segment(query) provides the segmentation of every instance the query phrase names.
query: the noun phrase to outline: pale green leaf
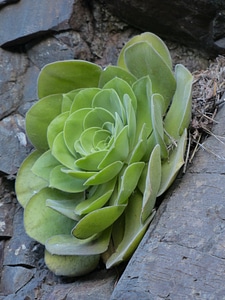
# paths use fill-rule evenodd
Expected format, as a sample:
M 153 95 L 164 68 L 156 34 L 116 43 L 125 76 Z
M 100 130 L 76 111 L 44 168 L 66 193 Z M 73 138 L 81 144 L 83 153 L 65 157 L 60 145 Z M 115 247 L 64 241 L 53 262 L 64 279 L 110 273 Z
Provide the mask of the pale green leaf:
M 121 131 L 115 139 L 114 142 L 111 147 L 102 161 L 99 166 L 100 169 L 102 169 L 116 161 L 122 161 L 122 162 L 127 160 L 129 153 L 129 145 L 128 130 L 128 126 L 126 125 Z
M 182 65 L 176 65 L 175 73 L 177 84 L 176 92 L 175 92 L 172 103 L 168 112 L 165 118 L 164 125 L 166 131 L 172 138 L 177 139 L 181 136 L 185 128 L 188 128 L 191 118 L 191 107 L 192 103 L 191 99 L 192 93 L 192 80 L 193 78 L 191 73 Z
M 125 227 L 124 236 L 121 242 L 114 252 L 109 258 L 106 263 L 106 268 L 108 269 L 130 258 L 133 253 L 137 247 L 144 235 L 146 231 L 148 226 L 154 216 L 153 212 L 143 225 L 140 218 L 142 207 L 142 194 L 136 191 L 131 197 L 127 207 L 125 211 Z
M 95 95 L 100 91 L 102 91 L 98 88 L 88 88 L 81 90 L 75 97 L 71 106 L 70 113 L 71 113 L 83 108 L 91 108 L 92 106 L 92 102 Z
M 60 164 L 52 155 L 50 150 L 44 152 L 34 163 L 31 169 L 34 174 L 44 179 L 48 182 L 49 182 L 50 174 L 53 168 L 59 165 Z
M 45 262 L 48 268 L 58 276 L 65 276 L 72 277 L 81 276 L 89 273 L 95 269 L 99 263 L 100 255 L 51 255 L 46 249 L 45 252 Z
M 33 166 L 36 161 L 42 154 L 42 153 L 36 150 L 30 154 L 23 162 L 20 167 L 18 171 L 15 184 L 15 188 L 17 196 L 17 198 L 20 204 L 21 204 L 24 208 L 32 196 L 36 194 L 38 191 L 47 186 L 48 186 L 48 182 L 42 178 L 39 178 L 41 177 L 35 175 L 31 170 Z
M 124 57 L 124 53 L 127 48 L 136 43 L 144 41 L 149 43 L 154 49 L 162 58 L 168 66 L 170 68 L 172 68 L 172 61 L 170 53 L 166 45 L 158 36 L 154 34 L 149 32 L 146 32 L 139 35 L 137 35 L 130 39 L 121 50 L 118 60 L 118 66 L 123 67 L 121 68 L 126 68 L 126 65 Z
M 75 226 L 75 221 L 68 218 L 50 208 L 46 206 L 46 200 L 49 199 L 62 200 L 66 200 L 73 199 L 74 195 L 66 193 L 61 192 L 61 191 L 49 188 L 44 188 L 33 196 L 27 204 L 24 211 L 24 221 L 25 227 L 27 234 L 39 242 L 44 244 L 47 239 L 54 235 L 63 234 L 70 234 L 71 229 Z
M 118 195 L 116 200 L 116 204 L 127 204 L 128 199 L 130 196 L 134 191 L 136 187 L 142 172 L 145 165 L 145 163 L 143 162 L 134 162 L 126 167 L 123 172 L 119 177 L 119 188 Z
M 79 218 L 74 212 L 75 209 L 77 205 L 83 201 L 84 201 L 84 193 L 78 193 L 74 195 L 73 199 L 65 200 L 61 200 L 47 199 L 46 202 L 46 206 L 51 208 L 63 215 L 73 220 L 78 221 L 80 220 L 80 216 Z
M 124 163 L 120 161 L 115 161 L 104 168 L 102 169 L 94 175 L 85 181 L 84 185 L 86 186 L 89 185 L 95 185 L 102 184 L 109 181 L 118 175 L 118 174 L 122 168 Z
M 52 95 L 44 98 L 40 100 L 32 106 L 26 115 L 26 132 L 30 141 L 35 147 L 37 149 L 41 151 L 45 151 L 49 149 L 47 138 L 47 130 L 49 125 L 54 118 L 61 114 L 62 99 L 62 95 Z
M 142 212 L 141 215 L 142 223 L 146 223 L 145 222 L 152 212 L 153 208 L 154 208 L 161 181 L 161 161 L 160 146 L 156 145 L 151 154 L 149 162 L 147 168 L 147 173 L 145 176 L 145 180 L 143 196 Z
M 84 186 L 84 184 L 85 180 L 77 178 L 75 178 L 64 172 L 63 171 L 63 167 L 65 166 L 60 165 L 52 169 L 50 176 L 49 185 L 49 186 L 65 192 L 71 193 L 75 193 L 84 191 L 87 187 Z
M 164 112 L 166 111 L 169 105 L 176 88 L 176 82 L 173 73 L 171 69 L 165 62 L 162 58 L 154 49 L 151 45 L 146 42 L 141 42 L 135 44 L 131 46 L 126 49 L 124 54 L 126 66 L 131 73 L 138 78 L 141 78 L 145 76 L 149 76 L 151 80 L 152 86 L 152 92 L 161 94 L 165 100 L 165 105 L 163 111 Z
M 54 118 L 50 124 L 49 125 L 47 129 L 47 138 L 49 147 L 51 150 L 54 140 L 59 133 L 63 131 L 64 126 L 65 122 L 67 119 L 69 115 L 69 113 L 68 111 L 61 114 Z
M 92 212 L 91 212 L 82 218 L 76 225 L 72 231 L 73 235 L 78 238 L 83 239 L 89 238 L 93 235 L 101 232 L 112 225 L 120 216 L 123 212 L 126 206 L 124 205 L 120 205 L 118 206 L 110 206 L 101 208 Z
M 177 147 L 174 148 L 169 156 L 168 160 L 163 162 L 162 165 L 162 176 L 160 188 L 158 194 L 158 196 L 162 195 L 169 187 L 175 179 L 179 170 L 184 163 L 184 155 L 186 147 L 187 130 L 185 129 L 182 136 L 181 137 L 178 142 Z
M 53 94 L 62 93 L 66 93 L 73 90 L 80 88 L 97 87 L 98 85 L 100 75 L 102 71 L 101 67 L 95 64 L 88 62 L 80 60 L 70 60 L 66 61 L 60 61 L 51 63 L 45 66 L 41 71 L 38 80 L 38 94 L 39 98 L 41 98 Z
M 74 147 L 75 142 L 79 139 L 80 136 L 84 129 L 83 123 L 84 119 L 86 116 L 91 110 L 91 108 L 85 108 L 81 109 L 72 113 L 67 119 L 65 123 L 64 130 L 63 129 L 64 134 L 64 138 L 66 145 L 71 153 L 72 155 L 76 155 L 76 153 Z
M 52 155 L 63 165 L 68 168 L 73 169 L 76 158 L 76 156 L 72 155 L 70 151 L 68 149 L 65 143 L 63 132 L 60 132 L 56 137 L 54 140 L 52 147 Z
M 45 244 L 46 249 L 52 254 L 59 255 L 93 255 L 100 254 L 106 251 L 108 247 L 111 233 L 111 228 L 105 230 L 102 234 L 92 237 L 88 239 L 78 239 L 75 237 L 71 235 L 60 235 L 54 236 L 48 239 Z
M 75 209 L 75 213 L 78 215 L 86 214 L 91 212 L 104 206 L 107 202 L 112 194 L 113 191 L 115 186 L 115 180 L 111 180 L 111 181 L 105 183 L 101 185 L 96 186 L 94 193 L 89 196 L 87 193 L 87 199 L 78 204 Z
M 108 65 L 104 70 L 103 70 L 100 76 L 99 83 L 99 87 L 101 88 L 111 80 L 117 77 L 118 78 L 120 78 L 127 82 L 130 86 L 131 85 L 136 81 L 136 77 L 127 71 L 117 66 Z
M 153 94 L 151 100 L 151 117 L 152 121 L 153 133 L 152 137 L 154 137 L 155 143 L 155 145 L 158 144 L 160 145 L 161 151 L 161 155 L 163 159 L 169 158 L 168 157 L 168 153 L 166 145 L 164 139 L 163 117 L 163 109 L 164 101 L 163 97 L 159 94 Z

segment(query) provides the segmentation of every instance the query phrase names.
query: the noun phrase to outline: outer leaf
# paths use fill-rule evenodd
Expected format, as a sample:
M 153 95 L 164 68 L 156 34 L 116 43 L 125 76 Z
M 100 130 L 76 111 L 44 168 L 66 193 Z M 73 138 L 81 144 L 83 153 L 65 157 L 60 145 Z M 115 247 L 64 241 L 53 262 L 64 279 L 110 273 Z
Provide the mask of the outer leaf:
M 105 183 L 109 181 L 118 175 L 118 174 L 122 168 L 124 163 L 120 161 L 115 161 L 104 168 L 88 179 L 84 184 L 87 185 L 96 185 Z
M 48 182 L 49 182 L 50 174 L 53 168 L 59 165 L 59 163 L 52 155 L 50 150 L 48 150 L 39 157 L 34 163 L 31 170 L 36 175 L 44 179 Z
M 160 146 L 156 145 L 151 154 L 149 162 L 147 169 L 147 174 L 145 174 L 145 185 L 143 195 L 142 213 L 141 214 L 142 223 L 144 224 L 147 219 L 150 215 L 155 205 L 156 199 L 159 189 L 161 181 L 161 163 Z
M 146 134 L 148 135 L 150 134 L 152 130 L 151 113 L 151 101 L 152 91 L 151 82 L 149 76 L 146 76 L 142 78 L 138 80 L 137 80 L 133 86 L 133 89 L 136 96 L 138 105 L 137 106 L 136 121 L 137 119 L 137 127 L 136 138 L 138 138 L 143 126 L 143 123 L 146 123 Z
M 80 60 L 70 60 L 66 61 L 61 61 L 52 63 L 47 65 L 42 69 L 38 79 L 38 94 L 39 98 L 41 98 L 53 94 L 61 93 L 65 93 L 79 88 L 96 87 L 98 86 L 99 79 L 102 69 L 98 65 L 88 62 Z
M 31 170 L 32 167 L 36 161 L 42 154 L 42 153 L 36 150 L 30 154 L 23 162 L 17 174 L 17 176 L 15 184 L 15 188 L 17 196 L 17 198 L 20 204 L 24 207 L 25 207 L 28 202 L 32 196 L 33 196 L 40 190 L 48 185 L 47 181 L 35 175 Z
M 186 147 L 186 144 L 187 130 L 185 129 L 178 143 L 177 147 L 173 149 L 172 153 L 170 154 L 169 159 L 168 161 L 163 162 L 162 167 L 162 176 L 160 188 L 158 194 L 158 196 L 162 195 L 169 187 L 172 183 L 176 177 L 178 172 L 183 164 L 184 163 L 184 159 L 183 159 Z
M 173 73 L 171 69 L 165 62 L 159 54 L 146 42 L 141 42 L 131 46 L 126 49 L 124 54 L 126 66 L 131 73 L 138 78 L 141 78 L 148 75 L 150 77 L 152 84 L 152 89 L 153 93 L 158 93 L 162 95 L 165 100 L 165 106 L 163 112 L 165 112 L 168 106 L 175 91 L 176 87 L 176 82 Z
M 128 199 L 130 196 L 134 191 L 136 187 L 142 171 L 146 163 L 142 162 L 136 162 L 132 164 L 131 164 L 125 168 L 124 172 L 119 176 L 120 183 L 117 201 L 116 200 L 116 204 L 127 204 Z
M 64 172 L 63 171 L 64 166 L 60 165 L 58 166 L 57 166 L 53 169 L 52 170 L 50 175 L 49 186 L 65 192 L 71 193 L 75 193 L 84 191 L 87 187 L 84 186 L 84 184 L 85 180 L 81 179 L 75 178 Z
M 113 89 L 118 94 L 121 101 L 122 103 L 125 95 L 127 95 L 130 99 L 134 110 L 136 111 L 137 107 L 137 100 L 133 90 L 129 84 L 124 80 L 120 78 L 116 77 L 112 79 L 104 85 L 103 89 Z M 134 83 L 136 80 L 132 82 Z
M 190 72 L 182 65 L 176 65 L 175 72 L 177 83 L 177 88 L 170 108 L 165 118 L 164 124 L 165 131 L 175 139 L 177 139 L 183 134 L 184 129 L 188 127 L 191 119 L 191 108 L 192 80 L 193 78 Z
M 95 190 L 95 191 L 88 199 L 81 202 L 81 203 L 76 206 L 75 211 L 75 212 L 77 215 L 81 215 L 89 213 L 104 206 L 107 202 L 112 194 L 113 191 L 115 186 L 115 180 L 110 180 L 112 181 L 107 182 L 102 185 L 98 185 Z
M 60 276 L 65 276 L 72 277 L 81 276 L 87 274 L 95 269 L 99 263 L 100 255 L 77 255 L 79 256 L 71 255 L 66 256 L 60 255 L 51 255 L 46 249 L 45 252 L 45 262 L 49 269 L 57 275 Z
M 28 137 L 37 150 L 44 151 L 48 150 L 47 129 L 52 120 L 61 113 L 62 99 L 62 95 L 51 95 L 40 100 L 32 106 L 26 115 L 26 130 Z
M 111 228 L 109 228 L 104 231 L 101 235 L 93 238 L 93 237 L 86 239 L 81 240 L 71 235 L 60 235 L 54 236 L 48 239 L 45 245 L 46 249 L 52 254 L 59 255 L 94 255 L 102 253 L 106 251 L 108 247 L 110 237 L 111 233 Z
M 91 108 L 92 106 L 92 102 L 95 95 L 100 91 L 102 91 L 98 88 L 88 88 L 81 90 L 76 96 L 71 106 L 70 113 L 71 113 L 83 108 Z
M 115 77 L 120 78 L 127 82 L 130 86 L 131 85 L 136 81 L 136 77 L 127 71 L 119 67 L 110 65 L 111 66 L 107 66 L 102 72 L 99 81 L 99 87 L 101 88 L 112 79 L 117 78 Z
M 164 141 L 164 137 L 163 118 L 162 113 L 163 108 L 164 100 L 162 96 L 158 94 L 154 94 L 152 95 L 151 104 L 151 115 L 153 130 L 153 134 L 152 136 L 155 140 L 155 145 L 158 144 L 160 145 L 161 149 L 161 155 L 163 159 L 168 158 L 168 153 L 166 145 Z
M 135 36 L 126 43 L 126 44 L 121 51 L 118 60 L 118 65 L 123 68 L 126 68 L 126 65 L 124 57 L 124 53 L 127 48 L 132 45 L 136 43 L 144 41 L 149 43 L 162 58 L 169 67 L 172 68 L 172 62 L 169 50 L 168 49 L 164 42 L 157 36 L 155 34 L 148 32 L 146 32 L 139 35 Z
M 29 235 L 40 243 L 44 244 L 47 239 L 54 235 L 63 234 L 70 234 L 71 228 L 74 228 L 75 221 L 68 218 L 50 208 L 46 206 L 46 200 L 49 199 L 62 200 L 66 200 L 73 199 L 73 195 L 61 192 L 60 191 L 48 188 L 44 188 L 34 195 L 27 204 L 25 208 L 24 215 L 24 222 L 26 231 Z
M 123 212 L 126 206 L 124 205 L 120 205 L 118 206 L 114 206 L 104 207 L 100 209 L 94 211 L 83 217 L 77 224 L 72 231 L 72 234 L 76 237 L 81 239 L 85 239 L 90 237 L 95 234 L 99 233 L 103 231 L 107 228 L 111 226 L 120 216 Z
M 142 193 L 135 192 L 131 197 L 131 198 L 125 212 L 125 228 L 124 237 L 122 241 L 119 245 L 116 250 L 109 258 L 106 263 L 106 268 L 110 268 L 130 258 L 136 248 L 141 240 L 146 230 L 154 215 L 154 213 L 146 220 L 145 224 L 142 224 L 140 217 L 142 206 Z
M 84 193 L 77 193 L 74 197 L 73 199 L 65 200 L 61 200 L 47 199 L 46 202 L 46 206 L 51 208 L 63 215 L 73 220 L 78 221 L 80 220 L 80 216 L 79 218 L 74 212 L 76 206 L 84 200 Z
M 47 129 L 47 138 L 49 147 L 52 148 L 52 147 L 54 140 L 59 133 L 63 131 L 64 126 L 65 122 L 67 119 L 69 115 L 69 113 L 68 111 L 61 114 L 54 118 L 52 122 L 49 125 Z

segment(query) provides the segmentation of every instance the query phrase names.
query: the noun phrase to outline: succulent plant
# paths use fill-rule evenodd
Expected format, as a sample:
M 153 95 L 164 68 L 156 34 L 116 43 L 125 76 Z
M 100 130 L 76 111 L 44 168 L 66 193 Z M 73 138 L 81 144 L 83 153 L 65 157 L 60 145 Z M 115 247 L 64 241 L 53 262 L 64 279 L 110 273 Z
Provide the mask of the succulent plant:
M 162 40 L 152 33 L 144 33 L 132 38 L 122 49 L 116 66 L 111 65 L 103 69 L 98 65 L 80 60 L 60 61 L 46 65 L 41 71 L 38 80 L 38 100 L 26 114 L 26 133 L 35 149 L 25 160 L 20 167 L 16 181 L 16 191 L 19 203 L 24 207 L 24 221 L 26 233 L 45 246 L 45 260 L 48 267 L 58 275 L 73 276 L 83 275 L 95 269 L 101 258 L 109 268 L 129 259 L 141 240 L 154 215 L 156 198 L 164 193 L 174 180 L 184 161 L 187 131 L 191 116 L 191 99 L 192 75 L 183 65 L 177 64 L 173 73 L 170 53 Z

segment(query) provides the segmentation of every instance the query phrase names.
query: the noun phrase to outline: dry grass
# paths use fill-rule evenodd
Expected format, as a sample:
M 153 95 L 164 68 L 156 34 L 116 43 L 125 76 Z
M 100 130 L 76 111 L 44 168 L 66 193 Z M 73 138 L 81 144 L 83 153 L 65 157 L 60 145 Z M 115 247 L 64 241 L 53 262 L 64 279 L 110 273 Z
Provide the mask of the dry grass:
M 218 56 L 214 62 L 210 64 L 209 68 L 203 71 L 197 71 L 193 73 L 194 79 L 193 83 L 192 106 L 192 118 L 191 123 L 189 129 L 189 140 L 187 154 L 187 160 L 185 166 L 192 161 L 195 154 L 198 149 L 203 146 L 202 141 L 208 136 L 213 134 L 211 131 L 213 124 L 216 124 L 215 117 L 217 112 L 220 106 L 225 103 L 225 56 Z

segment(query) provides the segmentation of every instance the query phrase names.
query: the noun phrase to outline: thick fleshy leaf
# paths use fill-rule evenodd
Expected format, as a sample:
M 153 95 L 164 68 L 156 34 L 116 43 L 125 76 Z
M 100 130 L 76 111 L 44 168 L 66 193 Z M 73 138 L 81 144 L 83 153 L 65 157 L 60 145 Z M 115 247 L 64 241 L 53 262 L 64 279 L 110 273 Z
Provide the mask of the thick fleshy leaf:
M 64 136 L 63 132 L 60 132 L 56 137 L 54 140 L 51 151 L 53 156 L 63 165 L 69 168 L 73 169 L 76 156 L 72 155 L 70 151 L 68 149 L 65 143 Z
M 44 244 L 47 239 L 54 235 L 63 234 L 70 234 L 71 228 L 74 228 L 75 221 L 68 218 L 50 208 L 46 206 L 46 200 L 49 199 L 62 200 L 66 200 L 73 199 L 74 195 L 66 193 L 61 192 L 61 191 L 49 188 L 44 188 L 34 195 L 27 204 L 24 211 L 24 221 L 26 232 L 33 238 L 39 242 Z
M 49 125 L 54 118 L 61 114 L 62 99 L 62 95 L 52 95 L 44 98 L 40 100 L 32 106 L 26 115 L 26 132 L 30 141 L 34 145 L 37 150 L 44 151 L 48 150 L 47 130 Z
M 76 161 L 76 165 L 77 167 L 87 171 L 99 171 L 99 167 L 98 167 L 101 162 L 105 156 L 108 152 L 107 150 L 104 150 L 100 151 L 94 152 L 83 157 L 77 160 Z
M 96 185 L 105 183 L 116 177 L 122 168 L 124 163 L 120 161 L 115 161 L 104 168 L 91 177 L 84 183 L 86 186 L 89 185 Z
M 120 173 L 119 183 L 119 187 L 118 196 L 115 204 L 127 204 L 129 196 L 134 192 L 142 172 L 145 165 L 145 163 L 143 162 L 136 162 L 134 163 L 129 165 L 125 168 L 123 173 L 121 175 Z
M 130 86 L 131 85 L 137 80 L 136 77 L 127 71 L 117 66 L 108 65 L 104 70 L 103 70 L 100 76 L 99 83 L 99 87 L 101 88 L 112 79 L 117 78 L 115 77 L 120 78 L 127 82 Z
M 115 139 L 113 144 L 102 161 L 99 166 L 100 169 L 102 169 L 106 167 L 116 161 L 124 161 L 128 158 L 129 150 L 129 145 L 128 130 L 128 126 L 126 125 Z
M 123 98 L 124 108 L 125 108 L 126 122 L 128 125 L 128 129 L 129 147 L 132 148 L 133 148 L 136 136 L 136 114 L 130 98 L 126 93 Z
M 84 191 L 87 187 L 84 186 L 84 184 L 85 180 L 81 179 L 75 178 L 64 172 L 63 171 L 64 166 L 60 165 L 52 169 L 50 176 L 49 185 L 49 186 L 65 192 L 71 193 L 75 193 Z
M 106 268 L 110 268 L 130 258 L 140 242 L 149 224 L 153 218 L 154 214 L 153 212 L 143 225 L 142 221 L 141 223 L 140 217 L 142 206 L 142 194 L 137 192 L 132 195 L 127 207 L 125 211 L 125 227 L 124 238 L 115 251 L 109 258 L 106 263 Z
M 53 168 L 59 165 L 60 164 L 52 155 L 50 150 L 49 150 L 45 152 L 36 160 L 31 169 L 34 174 L 44 179 L 48 182 L 49 182 L 50 174 Z
M 152 95 L 151 104 L 151 117 L 152 121 L 153 133 L 152 137 L 154 137 L 155 143 L 155 145 L 158 144 L 160 145 L 161 151 L 161 155 L 163 159 L 169 158 L 168 157 L 168 153 L 166 145 L 164 141 L 164 137 L 163 118 L 163 112 L 164 100 L 162 96 L 158 94 L 154 94 Z
M 75 213 L 78 215 L 81 215 L 89 213 L 104 206 L 107 202 L 112 194 L 113 191 L 115 186 L 115 180 L 110 180 L 112 181 L 107 182 L 102 185 L 98 185 L 95 190 L 93 194 L 88 198 L 77 205 L 75 209 Z
M 113 115 L 115 115 L 115 112 L 117 112 L 123 121 L 124 117 L 124 110 L 120 99 L 118 95 L 114 89 L 103 89 L 102 91 L 97 94 L 93 100 L 92 106 L 94 107 L 92 108 L 98 107 L 106 109 L 109 112 Z
M 149 162 L 147 168 L 147 174 L 144 174 L 144 178 L 142 180 L 145 178 L 144 190 L 143 195 L 143 200 L 141 218 L 143 225 L 147 219 L 150 215 L 155 205 L 156 199 L 159 189 L 161 181 L 161 161 L 160 146 L 156 145 L 151 154 Z
M 176 92 L 175 92 L 171 106 L 165 118 L 164 123 L 165 130 L 172 138 L 177 139 L 182 135 L 184 129 L 188 127 L 191 119 L 191 109 L 192 101 L 191 103 L 192 87 L 192 80 L 193 78 L 191 73 L 182 65 L 176 65 L 175 69 L 175 73 L 177 84 Z
M 111 228 L 105 230 L 102 234 L 92 237 L 88 239 L 78 239 L 75 237 L 71 235 L 60 235 L 54 236 L 48 239 L 46 242 L 45 246 L 47 250 L 48 251 L 52 254 L 59 255 L 93 255 L 100 254 L 106 251 L 108 247 L 111 233 Z
M 120 53 L 118 60 L 118 66 L 123 67 L 121 68 L 126 68 L 126 65 L 124 55 L 125 50 L 132 45 L 136 43 L 144 41 L 149 43 L 162 58 L 169 67 L 170 68 L 172 68 L 172 61 L 171 56 L 168 49 L 166 45 L 159 37 L 154 34 L 149 32 L 146 32 L 139 35 L 135 36 L 128 41 L 123 48 Z
M 137 100 L 133 90 L 132 89 L 131 85 L 130 85 L 124 80 L 120 78 L 116 77 L 114 78 L 105 84 L 103 88 L 106 89 L 113 89 L 118 95 L 122 103 L 125 95 L 127 95 L 130 99 L 134 110 L 136 111 L 137 107 Z M 136 80 L 132 82 L 134 83 Z
M 62 93 L 66 93 L 73 90 L 80 88 L 97 87 L 100 75 L 102 71 L 101 67 L 95 64 L 88 62 L 80 60 L 70 60 L 66 61 L 60 61 L 48 64 L 41 71 L 38 80 L 38 94 L 39 98 L 41 98 L 53 94 Z
M 36 161 L 42 154 L 42 153 L 36 150 L 30 154 L 23 162 L 20 167 L 18 172 L 15 184 L 15 188 L 17 196 L 17 198 L 20 204 L 21 204 L 24 208 L 32 196 L 36 194 L 38 191 L 47 186 L 48 186 L 48 182 L 42 178 L 39 178 L 41 177 L 35 175 L 31 170 L 31 169 Z
M 123 212 L 126 206 L 127 205 L 119 205 L 117 206 L 110 206 L 101 208 L 90 213 L 83 217 L 77 224 L 72 231 L 72 234 L 76 237 L 81 239 L 85 239 L 103 231 L 112 225 L 120 216 Z
M 71 106 L 70 113 L 72 113 L 80 109 L 85 108 L 90 108 L 92 107 L 92 103 L 94 96 L 101 90 L 97 88 L 87 88 L 82 90 L 81 90 L 76 96 Z
M 73 199 L 65 200 L 61 200 L 47 199 L 46 202 L 46 206 L 50 207 L 51 208 L 65 216 L 73 220 L 78 221 L 80 220 L 80 217 L 77 216 L 74 212 L 74 211 L 76 207 L 80 202 L 84 201 L 84 193 L 79 193 L 75 194 Z
M 176 82 L 173 73 L 171 69 L 165 62 L 162 58 L 155 50 L 151 45 L 146 42 L 142 42 L 134 44 L 126 49 L 124 54 L 126 66 L 131 73 L 138 78 L 141 78 L 148 75 L 150 77 L 152 84 L 152 92 L 161 94 L 165 100 L 165 105 L 163 111 L 164 112 L 166 111 L 169 105 L 176 88 Z
M 146 127 L 146 123 L 144 123 L 142 127 L 142 129 L 138 138 L 138 140 L 130 155 L 129 162 L 127 163 L 131 164 L 139 161 L 144 159 L 141 158 L 143 158 L 146 152 L 147 146 L 147 136 Z
M 92 127 L 103 127 L 104 123 L 108 122 L 113 123 L 115 118 L 114 117 L 107 109 L 99 107 L 96 107 L 92 109 L 91 110 L 86 116 L 84 122 L 84 129 Z
M 66 121 L 65 124 L 63 132 L 64 132 L 64 138 L 66 145 L 71 153 L 72 155 L 76 155 L 74 147 L 75 142 L 79 139 L 80 136 L 83 131 L 84 127 L 83 126 L 83 121 L 86 116 L 91 110 L 91 108 L 84 108 L 77 111 L 76 111 L 69 116 Z
M 145 76 L 134 83 L 133 88 L 135 94 L 137 99 L 137 103 L 138 103 L 136 116 L 137 128 L 136 137 L 139 138 L 139 135 L 142 129 L 144 123 L 146 123 L 146 131 L 148 136 L 151 132 L 152 131 L 151 112 L 151 99 L 152 93 L 151 82 L 149 76 Z
M 65 122 L 67 119 L 69 115 L 69 113 L 68 111 L 61 114 L 54 118 L 50 124 L 49 125 L 47 129 L 47 138 L 49 147 L 51 150 L 54 140 L 59 133 L 63 131 L 64 126 Z
M 95 269 L 99 263 L 100 255 L 65 255 L 51 255 L 46 249 L 45 252 L 45 262 L 49 269 L 57 275 L 60 276 L 65 276 L 72 277 L 81 276 L 89 273 Z
M 61 110 L 62 113 L 67 112 L 71 111 L 70 110 L 71 104 L 72 106 L 72 101 L 70 97 L 69 98 L 68 94 L 63 94 L 63 98 Z
M 186 147 L 187 130 L 185 129 L 183 133 L 183 134 L 178 142 L 177 147 L 172 150 L 172 152 L 169 157 L 169 160 L 162 163 L 162 176 L 160 188 L 158 194 L 158 196 L 162 195 L 169 187 L 172 183 L 176 177 L 178 172 L 183 164 L 184 164 L 184 155 Z

